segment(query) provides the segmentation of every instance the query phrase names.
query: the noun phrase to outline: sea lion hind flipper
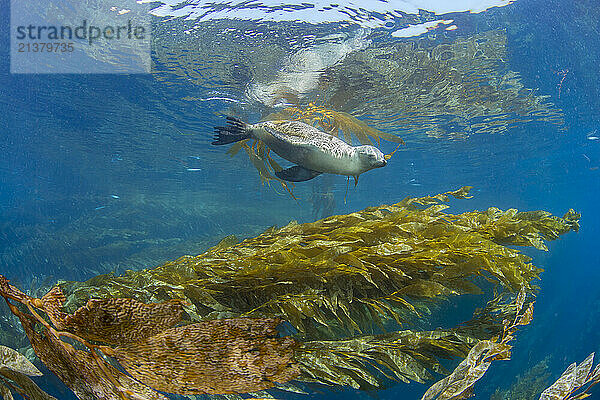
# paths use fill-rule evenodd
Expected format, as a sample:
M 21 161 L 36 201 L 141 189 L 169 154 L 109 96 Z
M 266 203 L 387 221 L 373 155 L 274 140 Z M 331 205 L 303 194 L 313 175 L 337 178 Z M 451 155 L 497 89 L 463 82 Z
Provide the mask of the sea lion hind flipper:
M 279 178 L 286 181 L 295 182 L 301 182 L 310 180 L 321 174 L 321 172 L 308 169 L 301 166 L 296 165 L 289 168 L 278 171 L 275 172 L 275 175 Z
M 248 129 L 248 125 L 240 120 L 236 118 L 227 116 L 227 121 L 228 125 L 215 127 L 215 132 L 214 141 L 211 143 L 214 145 L 224 145 L 234 143 L 243 140 L 251 138 L 251 134 Z

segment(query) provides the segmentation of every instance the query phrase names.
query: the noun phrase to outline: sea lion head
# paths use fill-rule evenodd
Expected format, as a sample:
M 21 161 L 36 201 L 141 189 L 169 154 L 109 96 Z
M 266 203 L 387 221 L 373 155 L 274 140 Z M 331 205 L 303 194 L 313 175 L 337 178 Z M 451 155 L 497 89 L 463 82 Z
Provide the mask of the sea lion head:
M 384 154 L 377 148 L 373 146 L 369 145 L 365 145 L 361 146 L 356 146 L 356 154 L 360 162 L 362 169 L 366 171 L 376 168 L 384 167 L 387 163 Z

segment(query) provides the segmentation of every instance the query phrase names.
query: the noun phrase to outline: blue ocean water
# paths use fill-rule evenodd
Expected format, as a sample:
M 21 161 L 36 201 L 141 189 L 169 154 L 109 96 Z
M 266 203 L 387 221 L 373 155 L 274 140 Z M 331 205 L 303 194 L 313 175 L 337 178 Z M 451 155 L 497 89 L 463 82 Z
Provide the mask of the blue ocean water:
M 351 184 L 346 197 L 345 177 L 322 176 L 296 186 L 297 202 L 276 186 L 263 185 L 246 156 L 229 157 L 223 148 L 211 146 L 213 126 L 221 124 L 225 114 L 239 113 L 255 122 L 273 105 L 252 97 L 247 88 L 254 82 L 277 76 L 277 66 L 329 34 L 356 30 L 356 20 L 321 24 L 287 21 L 234 21 L 240 35 L 219 37 L 209 45 L 201 31 L 224 32 L 234 22 L 224 19 L 202 21 L 153 17 L 153 73 L 135 75 L 101 74 L 9 74 L 11 33 L 7 6 L 0 13 L 0 120 L 0 272 L 24 289 L 35 291 L 59 280 L 84 280 L 101 273 L 154 266 L 187 254 L 198 254 L 228 234 L 250 237 L 273 225 L 282 226 L 294 219 L 304 223 L 326 215 L 352 212 L 368 206 L 397 202 L 406 197 L 440 193 L 467 185 L 473 186 L 474 199 L 451 201 L 451 213 L 495 206 L 502 209 L 546 210 L 560 216 L 570 208 L 582 213 L 581 229 L 548 244 L 549 252 L 525 250 L 543 270 L 533 323 L 519 332 L 510 361 L 496 362 L 475 388 L 476 398 L 488 398 L 498 388 L 505 389 L 521 374 L 548 356 L 552 382 L 570 363 L 582 361 L 589 353 L 600 350 L 600 256 L 598 250 L 600 228 L 600 84 L 600 7 L 596 1 L 518 0 L 512 4 L 478 13 L 443 13 L 443 19 L 455 19 L 457 31 L 433 30 L 418 37 L 398 38 L 386 27 L 373 28 L 367 48 L 385 43 L 403 43 L 420 40 L 451 41 L 494 30 L 506 32 L 506 68 L 519 74 L 521 83 L 562 111 L 565 124 L 558 125 L 538 119 L 511 124 L 507 132 L 433 136 L 384 121 L 381 129 L 402 136 L 406 143 L 385 168 L 363 174 L 356 189 Z M 399 384 L 372 394 L 353 390 L 319 391 L 303 396 L 277 392 L 276 398 L 348 398 L 419 399 L 428 385 Z M 257 59 L 222 56 L 257 43 L 255 32 L 278 37 L 266 42 L 278 49 Z M 49 373 L 39 383 L 61 399 L 73 398 Z M 396 116 L 395 103 L 386 110 L 361 116 L 376 125 L 383 112 Z M 366 110 L 375 99 L 362 99 L 355 109 Z M 382 141 L 382 150 L 388 154 L 396 145 Z M 204 42 L 195 48 L 193 36 L 198 34 Z M 419 15 L 423 20 L 434 18 L 423 10 Z M 600 389 L 593 391 L 590 399 L 600 398 Z M 341 61 L 326 66 L 334 71 Z M 205 54 L 213 46 L 223 50 Z

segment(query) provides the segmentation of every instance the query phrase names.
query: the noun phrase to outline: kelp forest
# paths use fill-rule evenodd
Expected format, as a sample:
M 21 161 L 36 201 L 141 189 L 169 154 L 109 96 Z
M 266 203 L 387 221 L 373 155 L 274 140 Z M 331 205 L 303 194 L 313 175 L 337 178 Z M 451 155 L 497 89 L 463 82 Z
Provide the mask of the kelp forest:
M 45 294 L 35 298 L 0 277 L 0 292 L 31 343 L 33 365 L 26 357 L 5 346 L 0 354 L 0 390 L 6 400 L 14 393 L 28 399 L 51 399 L 28 377 L 42 374 L 34 364 L 43 364 L 81 399 L 166 399 L 170 393 L 193 398 L 276 398 L 288 391 L 307 394 L 316 387 L 347 387 L 370 391 L 415 381 L 429 387 L 422 399 L 464 399 L 476 393 L 476 383 L 496 361 L 509 359 L 520 327 L 535 322 L 534 306 L 541 270 L 520 249 L 530 247 L 547 252 L 546 242 L 579 229 L 580 214 L 570 209 L 561 218 L 544 211 L 501 210 L 497 208 L 453 214 L 447 212 L 450 201 L 469 201 L 469 187 L 427 197 L 407 198 L 393 205 L 382 205 L 302 224 L 294 222 L 243 240 L 230 235 L 202 254 L 185 256 L 153 269 L 130 270 L 121 275 L 103 274 L 84 282 L 59 282 Z M 541 399 L 583 399 L 600 379 L 600 367 L 593 368 L 593 354 L 580 364 L 572 364 L 556 383 L 543 391 Z M 475 298 L 482 306 L 469 311 L 471 318 L 459 323 L 443 316 L 464 297 Z

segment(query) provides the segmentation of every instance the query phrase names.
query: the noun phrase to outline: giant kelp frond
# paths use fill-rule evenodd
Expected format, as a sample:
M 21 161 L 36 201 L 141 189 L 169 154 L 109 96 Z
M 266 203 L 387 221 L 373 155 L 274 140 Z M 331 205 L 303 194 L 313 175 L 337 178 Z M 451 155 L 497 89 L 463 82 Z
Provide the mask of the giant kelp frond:
M 498 244 L 506 244 L 524 246 L 532 246 L 540 250 L 548 250 L 544 241 L 557 239 L 560 235 L 572 230 L 578 232 L 580 214 L 571 209 L 561 218 L 556 217 L 545 211 L 518 212 L 515 208 L 504 211 L 491 207 L 485 212 L 464 213 L 454 219 L 456 223 L 470 229 L 474 229 L 488 237 Z
M 332 135 L 342 137 L 348 144 L 352 144 L 352 134 L 356 137 L 361 144 L 374 144 L 372 139 L 379 143 L 381 139 L 400 144 L 404 144 L 403 140 L 398 136 L 384 132 L 370 126 L 348 113 L 334 110 L 321 106 L 310 103 L 305 107 L 296 106 L 287 108 L 278 112 L 267 115 L 263 120 L 285 120 L 289 119 L 303 122 L 315 126 Z
M 271 181 L 275 181 L 280 183 L 282 187 L 292 198 L 296 199 L 293 193 L 294 184 L 283 180 L 274 175 L 275 172 L 279 172 L 283 169 L 270 155 L 270 148 L 267 147 L 263 141 L 257 140 L 243 140 L 233 144 L 227 152 L 232 157 L 238 153 L 240 149 L 244 149 L 249 158 L 250 161 L 259 174 L 262 183 L 270 185 Z
M 305 381 L 323 383 L 333 385 L 346 385 L 359 389 L 379 387 L 387 380 L 423 382 L 432 378 L 429 369 L 438 372 L 444 371 L 437 359 L 453 357 L 464 357 L 476 339 L 470 338 L 463 338 L 449 331 L 416 332 L 408 330 L 384 335 L 371 335 L 338 341 L 315 341 L 303 343 L 296 356 L 303 374 L 299 379 Z
M 9 298 L 16 300 L 12 295 L 19 290 L 9 285 L 4 277 L 0 276 L 0 294 L 7 300 L 11 312 L 17 316 L 38 358 L 53 372 L 81 399 L 98 399 L 123 400 L 131 398 L 140 399 L 166 400 L 165 397 L 128 377 L 105 362 L 95 353 L 95 349 L 89 352 L 77 349 L 72 345 L 61 340 L 58 332 L 38 315 L 33 309 L 32 304 L 44 307 L 39 299 L 24 297 L 18 302 L 28 306 L 30 313 L 23 312 L 15 305 L 8 302 Z M 138 397 L 125 397 L 128 392 Z M 40 330 L 36 329 L 36 325 L 40 324 L 44 327 Z
M 293 359 L 296 342 L 291 338 L 278 338 L 276 328 L 280 321 L 275 319 L 224 319 L 191 324 L 169 329 L 136 343 L 128 343 L 117 346 L 112 354 L 129 374 L 139 381 L 164 392 L 183 394 L 224 393 L 245 393 L 272 388 L 276 382 L 284 383 L 298 376 L 299 371 Z M 165 349 L 165 342 L 169 347 Z
M 512 347 L 511 343 L 519 326 L 528 325 L 533 317 L 534 300 L 527 301 L 526 289 L 522 289 L 508 308 L 514 308 L 516 315 L 512 318 L 504 318 L 504 326 L 501 336 L 495 339 L 480 341 L 473 346 L 466 357 L 455 369 L 452 373 L 430 387 L 423 396 L 421 400 L 456 400 L 469 398 L 473 396 L 473 388 L 475 383 L 482 378 L 493 360 L 506 360 L 510 359 Z
M 90 297 L 132 297 L 144 302 L 183 299 L 192 304 L 183 308 L 192 320 L 221 317 L 256 317 L 277 316 L 290 322 L 306 340 L 334 338 L 368 333 L 430 314 L 431 300 L 445 299 L 467 293 L 482 293 L 476 278 L 480 276 L 514 290 L 524 287 L 531 289 L 541 270 L 530 263 L 530 258 L 504 244 L 539 245 L 540 241 L 577 228 L 577 213 L 568 213 L 565 218 L 552 217 L 545 213 L 522 213 L 492 209 L 455 215 L 444 213 L 448 196 L 468 198 L 468 187 L 441 195 L 406 199 L 394 205 L 385 205 L 304 224 L 291 223 L 281 229 L 271 229 L 260 235 L 232 245 L 219 245 L 196 257 L 187 256 L 154 269 L 128 273 L 121 277 L 106 276 L 87 283 L 65 283 L 62 288 L 69 294 L 67 304 L 73 311 Z
M 574 362 L 567 368 L 555 383 L 542 392 L 539 400 L 568 400 L 583 399 L 590 396 L 589 389 L 600 382 L 600 363 L 592 370 L 594 355 L 592 352 L 585 360 L 578 365 Z

